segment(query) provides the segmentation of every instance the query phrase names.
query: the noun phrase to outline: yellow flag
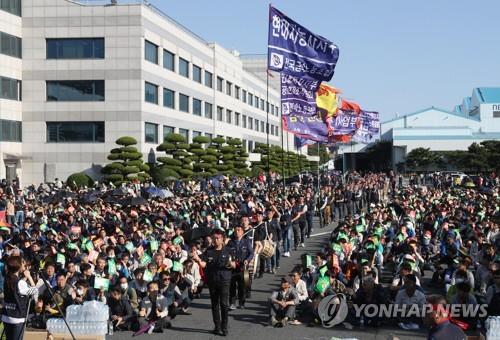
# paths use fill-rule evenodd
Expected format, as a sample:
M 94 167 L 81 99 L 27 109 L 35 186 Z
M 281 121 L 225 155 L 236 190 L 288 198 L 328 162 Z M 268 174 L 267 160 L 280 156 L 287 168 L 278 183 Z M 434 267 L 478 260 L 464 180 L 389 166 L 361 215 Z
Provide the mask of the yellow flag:
M 335 88 L 331 87 L 325 84 L 321 84 L 317 92 L 316 100 L 316 104 L 318 109 L 322 114 L 323 118 L 327 118 L 332 117 L 337 113 L 338 103 L 338 98 L 337 94 L 340 92 Z

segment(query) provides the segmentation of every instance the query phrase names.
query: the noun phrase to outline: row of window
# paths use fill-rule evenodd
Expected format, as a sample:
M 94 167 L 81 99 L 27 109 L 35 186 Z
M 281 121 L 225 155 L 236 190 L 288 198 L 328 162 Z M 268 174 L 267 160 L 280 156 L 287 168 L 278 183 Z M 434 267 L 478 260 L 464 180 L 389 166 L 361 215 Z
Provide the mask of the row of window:
M 269 113 L 279 117 L 279 106 L 271 104 L 266 109 L 265 100 L 243 89 L 239 86 L 228 81 L 224 81 L 223 77 L 217 77 L 217 91 L 224 92 L 229 96 L 233 96 L 237 99 L 254 107 L 265 111 L 269 108 Z M 208 87 L 213 88 L 213 74 L 207 70 L 203 71 L 201 67 L 194 64 L 190 68 L 190 62 L 182 57 L 178 57 L 178 72 L 180 75 L 193 80 Z M 159 65 L 159 46 L 145 39 L 145 59 L 155 64 Z M 175 54 L 163 48 L 163 67 L 171 71 L 176 72 L 175 63 Z M 204 73 L 204 79 L 201 78 Z
M 14 79 L 0 76 L 0 98 L 20 101 L 22 98 L 22 94 L 21 81 Z
M 0 119 L 0 141 L 5 142 L 22 142 L 22 122 L 18 121 Z
M 46 59 L 104 59 L 105 55 L 105 45 L 104 38 L 50 38 L 46 40 Z
M 48 143 L 104 143 L 105 139 L 105 122 L 46 122 L 46 134 Z
M 20 16 L 21 16 L 21 0 L 0 0 L 0 9 L 15 15 Z
M 9 56 L 18 58 L 22 58 L 22 39 L 12 35 L 0 31 L 0 53 Z
M 47 101 L 79 101 L 83 102 L 90 101 L 105 101 L 105 80 L 53 80 L 51 81 L 46 81 L 46 89 Z

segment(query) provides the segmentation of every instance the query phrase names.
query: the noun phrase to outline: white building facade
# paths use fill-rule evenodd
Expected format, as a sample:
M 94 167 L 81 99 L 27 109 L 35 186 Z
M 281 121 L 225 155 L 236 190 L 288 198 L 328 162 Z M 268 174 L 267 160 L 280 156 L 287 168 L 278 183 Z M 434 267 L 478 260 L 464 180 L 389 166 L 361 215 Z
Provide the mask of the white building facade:
M 0 54 L 0 76 L 17 81 L 18 90 L 17 99 L 0 95 L 0 117 L 10 129 L 17 126 L 19 133 L 0 134 L 0 178 L 18 176 L 24 185 L 53 180 L 57 177 L 64 180 L 69 174 L 83 170 L 90 174 L 97 174 L 101 166 L 108 162 L 106 158 L 120 136 L 132 136 L 138 140 L 138 146 L 147 162 L 154 161 L 157 147 L 169 132 L 184 134 L 190 142 L 197 135 L 240 138 L 251 152 L 256 142 L 267 143 L 266 127 L 269 120 L 269 140 L 271 144 L 281 144 L 280 107 L 280 93 L 274 88 L 266 88 L 266 82 L 253 73 L 246 71 L 238 53 L 228 51 L 216 44 L 208 43 L 155 8 L 140 1 L 96 2 L 64 0 L 22 0 L 1 0 L 14 4 L 12 11 L 0 10 L 0 31 L 22 39 L 22 57 Z M 15 92 L 11 80 L 8 95 L 14 98 Z

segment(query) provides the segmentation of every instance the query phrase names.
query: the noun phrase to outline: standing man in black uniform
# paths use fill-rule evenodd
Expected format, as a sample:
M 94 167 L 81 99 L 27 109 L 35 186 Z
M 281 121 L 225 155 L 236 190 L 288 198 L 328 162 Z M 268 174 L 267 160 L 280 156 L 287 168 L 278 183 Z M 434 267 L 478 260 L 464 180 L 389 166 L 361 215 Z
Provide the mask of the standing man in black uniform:
M 212 309 L 212 314 L 215 327 L 213 334 L 218 335 L 227 336 L 228 331 L 229 288 L 232 274 L 232 270 L 236 268 L 236 263 L 232 260 L 231 253 L 231 248 L 225 246 L 225 235 L 223 230 L 219 229 L 215 229 L 212 233 L 213 245 L 205 251 L 200 258 L 196 253 L 192 253 L 193 260 L 197 262 L 202 269 L 204 267 L 210 294 Z
M 232 271 L 232 275 L 230 287 L 230 309 L 232 310 L 236 309 L 236 298 L 239 298 L 239 307 L 244 309 L 245 299 L 245 295 L 244 273 L 253 257 L 253 248 L 252 241 L 249 239 L 244 237 L 244 231 L 243 226 L 237 225 L 234 229 L 235 231 L 232 238 L 228 243 L 227 246 L 231 248 L 233 257 L 236 262 L 236 268 Z

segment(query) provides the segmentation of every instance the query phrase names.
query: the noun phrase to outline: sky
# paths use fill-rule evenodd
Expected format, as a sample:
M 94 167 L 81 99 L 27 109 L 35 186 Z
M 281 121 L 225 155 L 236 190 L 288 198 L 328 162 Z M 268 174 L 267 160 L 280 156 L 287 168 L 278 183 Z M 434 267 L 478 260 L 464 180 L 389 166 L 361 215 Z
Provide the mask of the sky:
M 500 87 L 500 0 L 423 0 L 419 1 L 401 0 L 318 0 L 314 1 L 276 0 L 271 4 L 314 33 L 324 36 L 339 46 L 340 54 L 335 73 L 330 83 L 340 89 L 344 98 L 358 102 L 362 108 L 380 112 L 383 120 L 425 109 L 431 106 L 451 110 L 466 96 L 470 96 L 474 87 Z M 236 49 L 242 54 L 267 53 L 268 8 L 269 2 L 258 0 L 225 1 L 221 0 L 149 0 L 167 14 L 209 42 L 216 42 L 229 50 Z

